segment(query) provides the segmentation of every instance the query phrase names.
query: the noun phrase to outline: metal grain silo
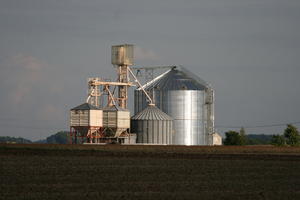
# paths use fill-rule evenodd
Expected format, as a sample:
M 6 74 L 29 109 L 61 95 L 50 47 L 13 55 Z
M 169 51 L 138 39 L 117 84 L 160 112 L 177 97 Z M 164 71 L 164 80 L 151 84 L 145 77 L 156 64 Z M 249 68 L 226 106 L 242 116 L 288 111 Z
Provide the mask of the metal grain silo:
M 124 109 L 114 105 L 110 106 L 108 106 L 104 108 L 103 109 L 103 125 L 105 133 L 112 137 L 118 137 L 123 133 L 127 131 L 130 127 L 130 111 L 126 109 Z
M 155 106 L 154 105 L 150 105 L 143 110 L 135 115 L 131 118 L 132 127 L 131 131 L 137 134 L 137 143 L 158 144 L 172 144 L 173 124 L 173 119 L 165 113 L 163 112 Z
M 213 96 L 214 94 L 212 88 L 205 82 L 187 70 L 182 67 L 174 67 L 146 84 L 143 87 L 152 97 L 157 107 L 174 119 L 174 132 L 172 142 L 173 144 L 184 145 L 209 145 L 209 135 L 213 134 L 214 121 Z M 135 113 L 137 113 L 144 109 L 147 105 L 146 99 L 144 94 L 139 87 L 135 92 Z
M 103 115 L 103 111 L 100 109 L 88 103 L 85 103 L 71 109 L 70 112 L 70 133 L 71 137 L 75 137 L 77 141 L 77 137 L 78 137 L 82 138 L 82 142 L 83 141 L 85 137 L 90 142 L 97 142 L 97 140 L 100 136 L 102 127 L 103 127 L 103 120 L 102 122 Z

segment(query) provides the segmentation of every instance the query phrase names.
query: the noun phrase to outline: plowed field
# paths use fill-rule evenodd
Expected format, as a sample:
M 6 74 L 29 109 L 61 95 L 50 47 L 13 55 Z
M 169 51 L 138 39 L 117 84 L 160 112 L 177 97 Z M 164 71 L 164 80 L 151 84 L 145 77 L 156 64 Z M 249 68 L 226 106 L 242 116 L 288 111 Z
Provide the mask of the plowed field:
M 300 199 L 300 148 L 263 146 L 235 147 L 196 147 L 174 146 L 131 146 L 109 145 L 12 145 L 0 144 L 0 199 L 37 199 L 41 200 L 54 199 L 95 199 L 154 199 L 268 199 Z

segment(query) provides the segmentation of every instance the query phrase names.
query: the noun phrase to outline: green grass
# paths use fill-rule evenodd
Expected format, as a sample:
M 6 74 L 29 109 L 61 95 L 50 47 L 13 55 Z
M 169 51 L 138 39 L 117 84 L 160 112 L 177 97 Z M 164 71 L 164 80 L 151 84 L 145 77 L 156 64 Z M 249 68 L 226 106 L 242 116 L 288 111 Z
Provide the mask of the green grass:
M 278 148 L 270 146 L 242 147 L 194 147 L 172 146 L 130 146 L 108 145 L 104 146 L 62 145 L 0 145 L 0 199 L 116 199 L 300 199 L 300 148 Z

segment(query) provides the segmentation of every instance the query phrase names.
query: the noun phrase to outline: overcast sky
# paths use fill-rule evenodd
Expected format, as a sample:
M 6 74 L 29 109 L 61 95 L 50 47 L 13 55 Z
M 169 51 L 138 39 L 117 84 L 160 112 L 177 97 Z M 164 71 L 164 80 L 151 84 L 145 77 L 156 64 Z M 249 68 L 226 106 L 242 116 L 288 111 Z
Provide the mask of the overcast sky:
M 0 135 L 19 136 L 31 139 L 42 139 L 60 130 L 68 130 L 68 117 L 69 109 L 82 103 L 86 100 L 87 77 L 98 77 L 115 78 L 114 70 L 110 63 L 110 49 L 112 45 L 130 43 L 136 46 L 135 65 L 182 65 L 213 85 L 216 94 L 215 116 L 217 129 L 222 133 L 232 126 L 245 126 L 247 134 L 254 133 L 276 134 L 283 132 L 284 126 L 257 128 L 250 127 L 296 122 L 300 121 L 300 14 L 300 0 L 294 0 L 150 0 L 38 0 L 0 0 Z

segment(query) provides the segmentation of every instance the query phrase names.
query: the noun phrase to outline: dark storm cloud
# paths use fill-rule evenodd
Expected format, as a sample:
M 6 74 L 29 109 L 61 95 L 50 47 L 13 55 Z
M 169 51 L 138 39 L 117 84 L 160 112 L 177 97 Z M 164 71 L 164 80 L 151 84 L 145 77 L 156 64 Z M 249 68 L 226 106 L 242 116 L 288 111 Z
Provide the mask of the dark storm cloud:
M 136 65 L 157 65 L 182 64 L 213 85 L 216 91 L 216 124 L 224 125 L 245 126 L 281 123 L 299 121 L 300 83 L 299 75 L 300 29 L 299 25 L 300 13 L 300 0 L 191 0 L 187 1 L 171 0 L 164 1 L 116 0 L 103 1 L 93 0 L 82 1 L 78 0 L 44 1 L 36 0 L 1 0 L 0 5 L 0 87 L 1 99 L 0 112 L 1 135 L 13 135 L 31 138 L 41 138 L 61 129 L 68 129 L 68 109 L 85 101 L 87 77 L 99 76 L 114 79 L 114 71 L 110 63 L 110 45 L 125 43 L 136 43 Z M 276 127 L 269 129 L 245 129 L 254 133 L 279 133 L 283 127 Z

